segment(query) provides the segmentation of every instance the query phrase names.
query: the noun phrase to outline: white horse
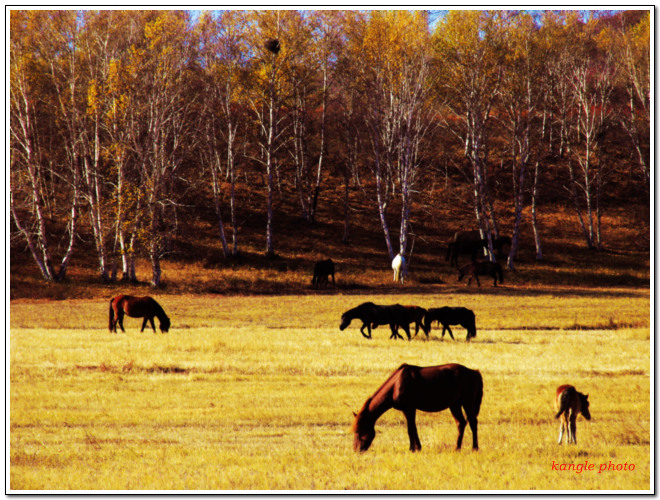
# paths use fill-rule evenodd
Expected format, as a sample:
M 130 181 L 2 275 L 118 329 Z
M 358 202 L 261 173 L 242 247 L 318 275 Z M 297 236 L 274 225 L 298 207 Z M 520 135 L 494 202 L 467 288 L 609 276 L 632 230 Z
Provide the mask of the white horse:
M 400 282 L 402 285 L 404 282 L 404 278 L 408 275 L 407 268 L 406 260 L 404 256 L 398 253 L 392 261 L 392 268 L 394 271 L 394 282 Z

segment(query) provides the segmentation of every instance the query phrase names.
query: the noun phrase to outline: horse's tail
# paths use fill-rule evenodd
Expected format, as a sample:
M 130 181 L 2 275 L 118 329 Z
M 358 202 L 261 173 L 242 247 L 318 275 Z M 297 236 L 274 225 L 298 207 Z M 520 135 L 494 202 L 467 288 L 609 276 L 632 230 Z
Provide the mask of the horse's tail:
M 473 338 L 477 336 L 476 325 L 476 319 L 475 315 L 473 311 L 468 311 L 470 312 L 469 317 L 470 315 L 470 328 L 468 329 L 469 335 L 470 333 L 470 338 Z
M 109 308 L 109 331 L 111 331 L 112 333 L 114 318 L 114 313 L 113 304 L 114 298 L 111 298 Z

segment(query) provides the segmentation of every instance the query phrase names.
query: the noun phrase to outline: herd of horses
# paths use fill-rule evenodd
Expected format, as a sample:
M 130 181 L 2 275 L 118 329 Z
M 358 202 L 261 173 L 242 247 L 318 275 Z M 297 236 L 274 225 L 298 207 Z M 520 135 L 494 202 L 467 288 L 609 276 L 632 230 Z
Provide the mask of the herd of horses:
M 421 445 L 415 421 L 417 411 L 438 412 L 449 408 L 458 428 L 457 451 L 461 448 L 465 427 L 469 424 L 472 434 L 474 451 L 478 449 L 478 417 L 483 395 L 483 380 L 479 371 L 455 363 L 437 366 L 422 367 L 403 364 L 366 400 L 359 412 L 355 414 L 352 430 L 354 434 L 353 450 L 361 452 L 368 450 L 375 436 L 375 423 L 387 410 L 396 409 L 402 412 L 406 419 L 411 451 L 421 451 Z M 446 330 L 454 340 L 450 325 L 460 325 L 467 329 L 467 341 L 476 336 L 475 316 L 472 310 L 462 307 L 445 307 L 425 309 L 418 306 L 382 305 L 366 302 L 345 312 L 341 317 L 340 330 L 346 329 L 355 318 L 363 322 L 359 331 L 366 338 L 370 339 L 372 330 L 381 325 L 390 325 L 391 338 L 403 338 L 397 331 L 401 327 L 411 341 L 410 324 L 414 323 L 416 336 L 420 328 L 428 338 L 433 322 L 443 325 L 442 337 Z M 149 322 L 155 334 L 154 318 L 158 317 L 162 333 L 168 332 L 171 325 L 170 319 L 156 300 L 150 297 L 139 297 L 127 295 L 119 295 L 110 299 L 109 312 L 109 331 L 117 333 L 117 324 L 124 333 L 123 320 L 125 316 L 143 319 L 141 333 Z M 590 420 L 588 396 L 578 392 L 573 385 L 562 385 L 557 390 L 555 399 L 556 419 L 561 418 L 559 445 L 566 431 L 568 443 L 576 443 L 576 420 L 579 414 Z
M 342 331 L 348 327 L 353 320 L 361 320 L 360 333 L 367 339 L 372 339 L 372 330 L 382 325 L 389 325 L 391 332 L 390 339 L 404 338 L 399 333 L 399 328 L 403 329 L 408 339 L 411 340 L 410 325 L 415 324 L 415 336 L 422 330 L 428 340 L 433 322 L 443 325 L 442 338 L 447 331 L 452 339 L 454 339 L 450 326 L 459 325 L 467 329 L 466 341 L 477 336 L 474 312 L 464 307 L 443 307 L 426 309 L 418 306 L 410 305 L 406 306 L 398 304 L 390 305 L 377 305 L 372 302 L 365 302 L 349 310 L 342 314 L 339 328 Z
M 446 259 L 456 268 L 458 274 L 457 281 L 461 281 L 464 277 L 468 276 L 467 285 L 471 285 L 473 278 L 480 287 L 479 276 L 489 276 L 493 278 L 493 287 L 503 283 L 503 273 L 502 266 L 495 260 L 479 260 L 478 256 L 487 252 L 489 245 L 489 238 L 483 238 L 479 231 L 457 231 L 447 245 Z M 331 258 L 315 262 L 313 273 L 312 284 L 314 288 L 329 284 L 329 277 L 335 286 L 335 265 Z M 403 284 L 408 274 L 406 257 L 399 253 L 392 259 L 393 281 Z M 505 248 L 511 246 L 512 240 L 508 235 L 494 238 L 490 238 L 490 244 L 497 259 L 501 259 Z M 471 257 L 470 262 L 459 266 L 458 255 L 467 255 Z
M 469 424 L 473 438 L 472 448 L 478 451 L 478 417 L 483 397 L 483 380 L 480 372 L 455 363 L 423 367 L 404 364 L 396 369 L 354 415 L 352 430 L 354 436 L 353 449 L 361 453 L 369 449 L 375 436 L 375 423 L 387 410 L 394 409 L 401 411 L 405 416 L 411 451 L 418 451 L 422 448 L 416 425 L 416 411 L 439 412 L 449 408 L 458 428 L 456 450 L 461 449 L 465 428 Z M 339 327 L 343 331 L 355 320 L 361 320 L 360 332 L 366 339 L 372 339 L 372 329 L 385 325 L 390 327 L 390 339 L 404 339 L 398 330 L 402 328 L 408 339 L 412 339 L 410 325 L 414 323 L 416 336 L 421 328 L 428 340 L 433 323 L 443 326 L 442 339 L 447 331 L 454 341 L 451 326 L 459 325 L 467 330 L 466 342 L 477 336 L 475 313 L 466 307 L 443 307 L 427 309 L 412 305 L 377 305 L 370 301 L 343 312 Z M 457 268 L 459 281 L 468 276 L 468 285 L 475 279 L 480 287 L 479 276 L 492 276 L 495 285 L 503 282 L 502 267 L 496 262 L 477 260 L 477 254 L 488 246 L 488 240 L 479 237 L 478 232 L 458 232 L 447 247 L 447 258 Z M 109 310 L 109 331 L 117 333 L 117 324 L 124 333 L 123 320 L 125 316 L 143 319 L 141 333 L 149 322 L 155 334 L 154 317 L 159 319 L 161 332 L 167 333 L 171 325 L 170 319 L 154 298 L 119 295 L 111 299 Z M 590 421 L 588 396 L 579 392 L 571 385 L 563 385 L 557 388 L 555 399 L 556 419 L 561 419 L 559 445 L 565 432 L 569 443 L 576 443 L 576 418 L 581 414 Z M 315 263 L 312 283 L 313 287 L 335 283 L 335 267 L 331 258 Z M 392 264 L 395 281 L 402 283 L 407 273 L 405 256 L 397 255 Z M 490 241 L 492 248 L 500 254 L 504 246 L 512 244 L 510 238 L 502 237 Z M 471 255 L 471 263 L 458 267 L 458 254 Z

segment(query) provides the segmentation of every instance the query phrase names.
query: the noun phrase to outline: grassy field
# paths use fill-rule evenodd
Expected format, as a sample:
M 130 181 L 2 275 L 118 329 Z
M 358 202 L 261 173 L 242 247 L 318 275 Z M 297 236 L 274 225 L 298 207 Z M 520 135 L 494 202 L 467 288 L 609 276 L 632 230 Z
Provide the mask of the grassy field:
M 170 334 L 139 333 L 140 320 L 126 318 L 127 334 L 109 334 L 106 300 L 12 301 L 10 323 L 10 486 L 12 490 L 610 490 L 647 490 L 651 487 L 650 302 L 648 289 L 538 289 L 534 291 L 484 288 L 447 287 L 443 294 L 362 296 L 335 293 L 261 297 L 164 295 L 157 297 L 172 319 Z M 457 362 L 482 371 L 485 395 L 479 416 L 480 450 L 472 453 L 469 427 L 462 452 L 455 452 L 456 427 L 449 411 L 417 415 L 423 450 L 410 454 L 403 415 L 393 409 L 378 420 L 373 447 L 363 455 L 352 452 L 351 415 L 402 362 L 423 365 Z M 341 313 L 367 299 L 380 303 L 417 304 L 426 307 L 461 304 L 476 311 L 478 336 L 472 343 L 465 342 L 465 329 L 455 327 L 456 341 L 439 338 L 440 331 L 434 328 L 430 340 L 392 341 L 386 328 L 375 329 L 373 340 L 363 339 L 355 323 L 342 333 L 338 328 Z M 578 446 L 557 445 L 558 423 L 554 418 L 553 397 L 556 386 L 569 382 L 590 396 L 592 421 L 578 420 Z M 594 464 L 594 470 L 565 471 L 560 464 Z

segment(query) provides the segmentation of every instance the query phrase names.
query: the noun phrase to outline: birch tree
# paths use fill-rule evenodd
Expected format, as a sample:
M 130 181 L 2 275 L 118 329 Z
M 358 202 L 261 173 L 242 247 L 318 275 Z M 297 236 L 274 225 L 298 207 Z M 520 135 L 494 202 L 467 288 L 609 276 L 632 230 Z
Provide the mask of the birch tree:
M 492 112 L 499 96 L 501 84 L 506 26 L 508 13 L 500 11 L 450 11 L 444 19 L 438 23 L 434 33 L 434 43 L 436 70 L 436 90 L 444 116 L 444 127 L 459 140 L 463 147 L 465 157 L 469 165 L 473 185 L 475 218 L 482 237 L 488 239 L 488 253 L 493 260 L 491 235 L 497 237 L 499 230 L 489 185 L 489 155 L 491 130 L 493 125 Z
M 212 13 L 206 12 L 201 16 L 198 28 L 202 47 L 201 56 L 203 70 L 205 74 L 202 97 L 204 124 L 204 153 L 211 175 L 213 196 L 220 239 L 225 257 L 238 254 L 238 237 L 237 206 L 235 193 L 238 170 L 238 151 L 241 139 L 240 130 L 245 137 L 246 119 L 243 109 L 245 103 L 242 76 L 246 69 L 247 60 L 245 36 L 245 14 L 237 11 L 224 11 L 215 18 Z M 230 251 L 226 238 L 222 214 L 222 202 L 221 179 L 223 175 L 230 182 L 229 197 L 230 220 L 232 229 L 232 243 Z
M 377 209 L 390 260 L 395 256 L 387 215 L 387 211 L 391 196 L 398 190 L 401 204 L 398 253 L 405 256 L 407 249 L 410 217 L 415 192 L 424 164 L 422 147 L 424 138 L 432 121 L 428 105 L 429 45 L 428 19 L 425 12 L 387 11 L 375 11 L 370 13 L 359 39 L 352 41 L 359 87 L 365 108 L 364 121 L 370 146 L 369 164 L 375 179 Z
M 76 242 L 80 194 L 80 161 L 79 108 L 75 100 L 78 92 L 77 43 L 75 12 L 62 11 L 11 11 L 10 106 L 11 153 L 10 173 L 10 206 L 14 224 L 24 239 L 44 279 L 51 281 L 62 281 L 66 276 Z M 58 271 L 55 267 L 50 225 L 47 220 L 55 214 L 66 221 L 66 243 Z M 66 199 L 63 209 L 68 216 L 61 213 L 59 203 Z
M 584 41 L 575 52 L 571 62 L 571 71 L 566 76 L 570 81 L 574 102 L 574 117 L 572 121 L 571 137 L 568 146 L 569 159 L 568 164 L 569 182 L 568 187 L 585 240 L 589 248 L 602 249 L 601 218 L 602 214 L 601 197 L 607 173 L 607 160 L 604 150 L 605 135 L 613 120 L 613 113 L 611 102 L 614 78 L 614 67 L 612 55 L 594 51 L 588 40 Z
M 194 99 L 189 91 L 191 78 L 189 66 L 194 59 L 190 33 L 187 29 L 188 14 L 181 11 L 161 12 L 144 26 L 145 47 L 132 49 L 129 63 L 131 79 L 139 93 L 131 104 L 137 109 L 136 124 L 140 134 L 133 137 L 132 146 L 140 176 L 139 186 L 144 192 L 144 209 L 146 216 L 143 235 L 152 267 L 152 286 L 159 287 L 161 283 L 161 258 L 166 250 L 166 236 L 172 232 L 166 226 L 176 208 L 173 188 L 176 175 L 185 157 L 186 139 L 190 137 L 193 124 L 191 119 Z
M 506 135 L 509 160 L 511 164 L 513 193 L 514 216 L 511 246 L 507 260 L 507 266 L 510 271 L 515 269 L 514 261 L 519 247 L 520 229 L 525 204 L 526 186 L 529 167 L 535 160 L 538 167 L 538 152 L 541 140 L 538 113 L 542 99 L 540 85 L 543 67 L 540 55 L 535 24 L 531 16 L 525 13 L 518 13 L 512 21 L 508 30 L 508 48 L 502 77 L 501 106 L 503 110 L 502 121 Z
M 291 94 L 286 78 L 287 66 L 292 56 L 292 48 L 287 37 L 286 23 L 295 23 L 299 15 L 296 11 L 251 11 L 249 15 L 247 38 L 250 52 L 252 55 L 250 77 L 247 89 L 250 106 L 257 129 L 256 138 L 258 153 L 252 159 L 265 170 L 267 191 L 266 196 L 266 256 L 273 257 L 275 253 L 273 227 L 274 213 L 273 208 L 274 182 L 279 154 L 286 143 L 286 127 L 288 115 L 286 103 Z

